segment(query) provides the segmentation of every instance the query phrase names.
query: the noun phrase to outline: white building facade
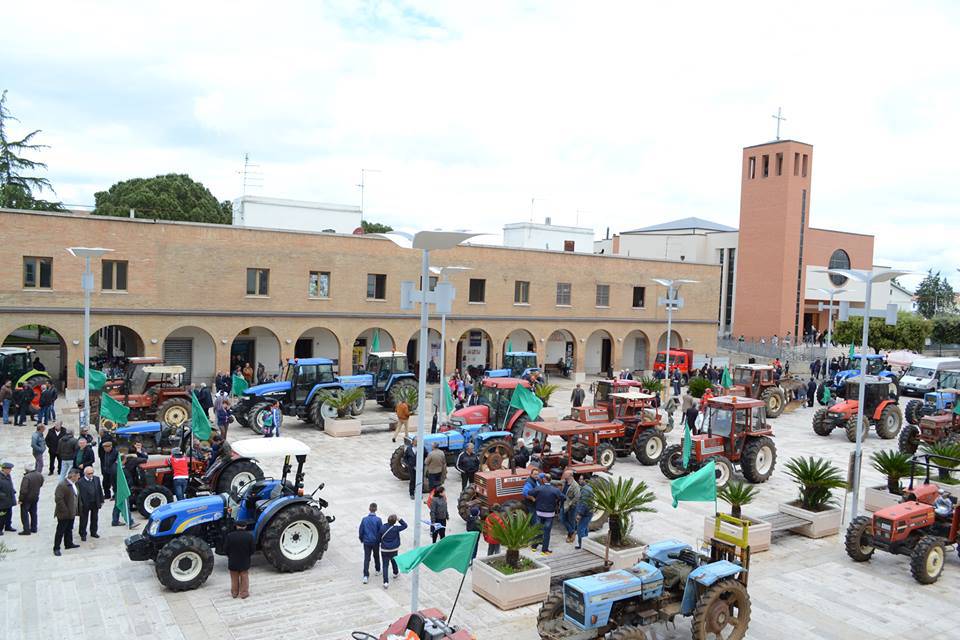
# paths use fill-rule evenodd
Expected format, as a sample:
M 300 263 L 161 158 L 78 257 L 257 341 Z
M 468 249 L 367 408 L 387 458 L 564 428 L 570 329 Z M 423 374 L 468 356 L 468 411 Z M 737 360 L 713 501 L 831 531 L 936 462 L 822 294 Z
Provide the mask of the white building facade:
M 508 224 L 503 227 L 503 240 L 504 246 L 511 247 L 590 253 L 594 252 L 594 233 L 593 228 L 552 225 L 548 217 L 544 223 L 525 222 Z
M 359 206 L 322 203 L 256 196 L 243 196 L 233 201 L 233 225 L 269 229 L 316 232 L 330 232 L 350 234 L 361 227 L 362 213 Z

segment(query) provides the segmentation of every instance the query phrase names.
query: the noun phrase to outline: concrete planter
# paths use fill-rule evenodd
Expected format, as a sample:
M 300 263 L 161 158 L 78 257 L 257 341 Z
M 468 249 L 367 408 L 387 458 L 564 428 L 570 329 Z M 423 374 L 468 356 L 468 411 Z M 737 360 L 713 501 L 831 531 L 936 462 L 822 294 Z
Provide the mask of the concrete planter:
M 488 564 L 491 561 L 505 559 L 505 552 L 497 555 L 484 558 L 477 557 L 472 565 L 471 578 L 473 591 L 502 610 L 507 610 L 544 601 L 549 594 L 550 588 L 551 571 L 549 567 L 532 558 L 535 568 L 520 573 L 509 575 L 504 574 Z
M 626 569 L 632 567 L 641 560 L 647 548 L 647 544 L 623 549 L 610 548 L 608 558 L 612 564 L 611 569 Z M 605 556 L 605 545 L 592 537 L 583 538 L 582 545 L 583 549 L 601 558 Z
M 751 553 L 756 553 L 768 550 L 771 544 L 772 528 L 770 523 L 760 521 L 743 515 L 742 519 L 750 523 L 748 538 Z M 706 516 L 704 523 L 704 540 L 709 541 L 713 535 L 715 530 L 715 516 Z
M 901 495 L 890 493 L 885 485 L 874 487 L 866 487 L 864 490 L 864 509 L 870 512 L 874 512 L 887 507 L 899 504 L 901 500 Z
M 325 433 L 330 436 L 337 437 L 342 437 L 357 436 L 361 435 L 361 420 L 354 418 L 337 418 L 337 419 L 325 421 Z
M 543 421 L 555 421 L 561 419 L 561 410 L 557 407 L 550 406 L 546 406 L 541 409 L 539 416 Z
M 794 503 L 777 505 L 779 512 L 805 519 L 811 523 L 795 529 L 792 531 L 811 538 L 821 538 L 837 534 L 842 524 L 842 511 L 838 508 L 832 507 L 820 512 L 807 511 Z

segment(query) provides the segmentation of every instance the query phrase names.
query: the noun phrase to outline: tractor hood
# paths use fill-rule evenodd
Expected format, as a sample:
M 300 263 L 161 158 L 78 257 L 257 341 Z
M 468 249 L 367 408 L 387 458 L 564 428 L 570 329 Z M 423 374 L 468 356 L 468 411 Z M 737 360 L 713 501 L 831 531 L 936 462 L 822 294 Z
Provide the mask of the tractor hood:
M 288 381 L 277 381 L 248 387 L 243 393 L 248 396 L 252 396 L 277 395 L 284 394 L 291 389 L 291 383 Z
M 116 435 L 124 436 L 128 436 L 146 434 L 154 434 L 160 432 L 161 428 L 161 422 L 144 422 L 132 423 L 116 429 Z
M 342 376 L 338 377 L 338 381 L 342 385 L 344 389 L 348 389 L 358 387 L 368 387 L 373 386 L 373 374 L 362 374 L 360 375 Z
M 151 515 L 144 532 L 152 537 L 180 534 L 194 526 L 222 518 L 224 514 L 225 498 L 220 495 L 211 495 L 177 501 L 158 507 Z

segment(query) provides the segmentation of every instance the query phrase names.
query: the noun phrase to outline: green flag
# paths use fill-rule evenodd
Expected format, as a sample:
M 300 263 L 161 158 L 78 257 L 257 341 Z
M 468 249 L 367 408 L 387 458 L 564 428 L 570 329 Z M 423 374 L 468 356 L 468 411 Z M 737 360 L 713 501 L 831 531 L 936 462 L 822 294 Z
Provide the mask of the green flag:
M 512 344 L 512 340 L 510 339 L 508 339 L 506 350 L 508 353 L 513 351 Z
M 831 392 L 829 388 L 824 384 L 822 398 L 822 403 L 825 405 L 830 401 L 831 397 Z
M 191 416 L 191 427 L 193 435 L 200 441 L 209 440 L 211 437 L 211 426 L 206 412 L 200 404 L 195 393 L 190 395 L 192 399 Z
M 442 382 L 443 391 L 443 395 L 445 403 L 445 412 L 448 414 L 454 412 L 455 405 L 450 386 L 447 382 Z
M 518 384 L 514 391 L 509 407 L 523 409 L 531 420 L 536 420 L 543 406 L 543 402 L 528 389 L 520 384 Z
M 115 507 L 119 512 L 125 522 L 130 526 L 131 522 L 129 508 L 129 499 L 131 495 L 123 469 L 122 460 L 118 460 L 116 464 L 115 503 Z
M 729 368 L 729 366 L 724 369 L 721 381 L 721 386 L 725 389 L 729 389 L 732 385 L 732 380 Z
M 449 535 L 434 544 L 421 547 L 399 555 L 395 559 L 400 571 L 406 573 L 421 564 L 435 572 L 451 568 L 465 575 L 470 564 L 480 533 L 475 531 Z
M 960 402 L 959 402 L 955 404 L 953 411 L 954 414 L 960 414 Z
M 232 379 L 231 395 L 236 396 L 241 396 L 246 389 L 247 389 L 249 385 L 244 377 L 233 374 Z
M 375 329 L 373 333 L 371 347 L 371 352 L 380 352 L 380 334 L 379 329 Z
M 90 374 L 89 387 L 91 391 L 101 391 L 104 387 L 107 378 L 103 372 L 91 369 Z M 84 378 L 84 364 L 77 360 L 76 365 L 76 374 L 78 378 Z
M 673 506 L 675 509 L 680 501 L 705 502 L 716 501 L 716 477 L 715 462 L 711 459 L 704 467 L 694 473 L 679 478 L 671 482 L 671 493 L 673 497 Z
M 684 421 L 684 435 L 682 447 L 682 463 L 684 468 L 687 468 L 691 454 L 692 448 L 692 436 L 689 424 L 685 416 L 682 418 Z
M 113 422 L 118 426 L 127 424 L 130 409 L 118 401 L 108 394 L 102 394 L 100 406 L 100 417 L 101 421 L 105 419 Z
M 855 357 L 855 345 L 851 342 L 848 355 L 851 360 Z

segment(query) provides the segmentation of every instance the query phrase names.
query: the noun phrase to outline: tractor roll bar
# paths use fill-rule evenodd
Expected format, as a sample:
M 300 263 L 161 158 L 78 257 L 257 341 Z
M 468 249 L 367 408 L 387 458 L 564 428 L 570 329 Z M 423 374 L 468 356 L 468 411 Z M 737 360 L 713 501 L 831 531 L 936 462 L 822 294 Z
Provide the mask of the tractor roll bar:
M 940 471 L 945 471 L 949 472 L 954 470 L 956 466 L 960 466 L 960 458 L 958 458 L 928 453 L 915 455 L 911 459 L 911 476 L 908 488 L 913 489 L 916 466 L 919 464 L 925 468 L 925 475 L 924 484 L 930 484 L 930 471 L 931 467 Z M 932 462 L 932 459 L 951 461 L 957 463 L 954 467 L 945 466 Z

